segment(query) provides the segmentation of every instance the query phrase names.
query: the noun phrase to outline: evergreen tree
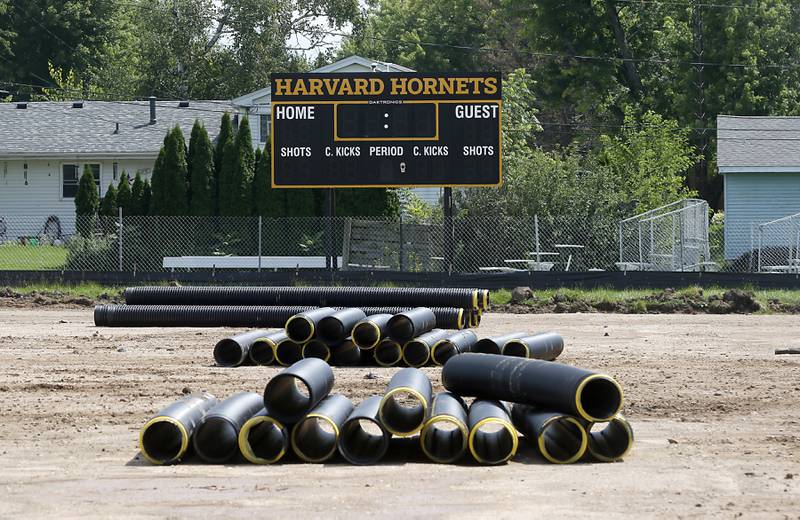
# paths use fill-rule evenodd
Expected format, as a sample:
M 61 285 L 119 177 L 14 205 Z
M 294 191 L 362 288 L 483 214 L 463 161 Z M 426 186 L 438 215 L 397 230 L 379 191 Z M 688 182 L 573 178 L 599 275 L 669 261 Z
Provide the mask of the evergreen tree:
M 176 126 L 166 137 L 154 170 L 152 193 L 152 214 L 157 215 L 187 215 L 189 210 L 187 199 L 187 171 L 185 142 L 180 127 Z M 155 175 L 158 169 L 158 176 Z
M 286 216 L 286 192 L 291 190 L 272 189 L 271 184 L 271 171 L 272 167 L 269 142 L 257 162 L 253 183 L 254 205 L 254 214 L 267 217 L 281 217 Z
M 93 172 L 87 164 L 80 179 L 78 188 L 75 199 L 76 213 L 77 219 L 76 226 L 79 234 L 85 236 L 89 236 L 94 228 L 95 218 L 100 205 L 99 195 Z
M 234 174 L 231 185 L 234 192 L 233 194 L 235 202 L 235 215 L 243 216 L 250 215 L 252 202 L 252 185 L 254 176 L 255 164 L 255 153 L 252 142 L 252 136 L 247 116 L 241 120 L 235 140 L 236 150 L 236 160 Z
M 237 199 L 234 192 L 234 186 L 236 174 L 237 158 L 237 148 L 234 140 L 229 139 L 226 144 L 222 156 L 222 163 L 219 178 L 219 215 L 224 216 L 233 216 L 238 214 L 236 209 Z
M 131 207 L 128 213 L 132 216 L 139 215 L 146 215 L 149 211 L 149 205 L 144 205 L 143 200 L 144 190 L 145 184 L 141 176 L 141 173 L 137 171 L 131 190 Z
M 190 165 L 189 175 L 191 192 L 190 203 L 190 214 L 196 216 L 209 216 L 214 214 L 213 191 L 214 168 L 213 159 L 214 150 L 206 130 L 200 121 L 196 121 L 192 131 L 192 135 L 189 146 L 189 156 L 187 160 Z
M 315 190 L 302 188 L 296 189 L 286 189 L 286 216 L 293 217 L 300 217 L 317 216 L 321 214 L 317 210 L 318 204 L 316 200 Z
M 234 138 L 232 124 L 230 114 L 226 112 L 221 119 L 221 124 L 219 133 L 217 137 L 214 153 L 214 177 L 213 182 L 214 214 L 221 214 L 221 204 L 220 200 L 223 198 L 222 194 L 222 171 L 224 163 L 224 156 L 225 148 L 230 141 Z
M 124 170 L 123 170 L 117 190 L 117 206 L 122 209 L 123 215 L 127 215 L 131 212 L 133 203 L 133 196 L 128 175 Z
M 144 215 L 149 213 L 151 209 L 152 203 L 152 189 L 150 181 L 145 180 L 143 186 L 141 202 L 141 208 L 148 211 L 141 213 Z
M 110 217 L 114 217 L 118 215 L 117 191 L 112 182 L 109 186 L 105 195 L 100 203 L 99 210 L 99 215 Z
M 151 184 L 151 197 L 147 204 L 142 206 L 144 210 L 143 214 L 156 215 L 160 215 L 161 207 L 152 196 L 153 192 L 157 194 L 166 193 L 166 180 L 164 170 L 164 160 L 166 146 L 162 145 L 152 171 L 150 182 Z M 169 139 L 169 135 L 165 138 L 165 142 Z

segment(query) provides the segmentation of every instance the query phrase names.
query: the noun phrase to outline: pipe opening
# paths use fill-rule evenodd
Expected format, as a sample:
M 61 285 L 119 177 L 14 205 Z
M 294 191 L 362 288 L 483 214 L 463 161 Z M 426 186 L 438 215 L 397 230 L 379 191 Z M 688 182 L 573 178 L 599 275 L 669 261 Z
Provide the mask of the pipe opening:
M 265 392 L 265 407 L 272 413 L 278 417 L 294 417 L 305 413 L 311 405 L 310 389 L 306 382 L 295 376 L 289 374 L 281 376 L 280 374 L 272 379 L 268 385 L 268 392 Z
M 625 419 L 618 417 L 607 423 L 595 423 L 589 433 L 588 442 L 588 448 L 593 457 L 602 461 L 612 461 L 620 459 L 629 451 L 633 443 L 633 433 L 629 425 Z
M 362 418 L 346 422 L 342 429 L 339 447 L 342 454 L 347 460 L 355 464 L 369 464 L 378 461 L 388 449 L 389 437 L 375 420 Z
M 364 349 L 371 349 L 377 346 L 381 339 L 381 332 L 379 327 L 375 323 L 369 322 L 359 322 L 354 328 L 352 332 L 352 338 L 355 344 Z
M 412 340 L 405 344 L 403 348 L 403 357 L 408 365 L 412 367 L 420 367 L 425 365 L 430 358 L 430 347 L 425 343 L 418 340 Z
M 427 404 L 420 394 L 408 388 L 396 388 L 386 393 L 382 400 L 380 410 L 380 418 L 387 430 L 394 434 L 404 436 L 410 435 L 421 429 L 426 417 Z
M 441 366 L 450 358 L 458 354 L 458 351 L 455 345 L 451 342 L 447 340 L 443 340 L 436 344 L 431 351 L 431 356 L 434 363 Z
M 520 340 L 510 340 L 503 346 L 502 350 L 502 354 L 508 356 L 527 358 L 529 357 L 529 350 L 526 344 Z
M 483 464 L 500 464 L 513 457 L 516 452 L 518 440 L 516 431 L 509 423 L 503 420 L 494 418 L 489 418 L 483 420 L 475 426 L 470 434 L 469 445 L 471 451 L 476 460 Z
M 584 418 L 593 422 L 604 422 L 615 416 L 622 406 L 623 397 L 621 388 L 616 381 L 608 376 L 597 374 L 588 377 L 581 382 L 576 393 L 576 403 L 579 414 Z
M 232 424 L 227 420 L 217 417 L 212 417 L 205 420 L 195 432 L 193 437 L 194 447 L 196 451 L 201 458 L 210 462 L 224 462 L 234 455 L 237 449 L 238 443 L 238 433 Z
M 141 449 L 145 457 L 156 463 L 168 463 L 176 460 L 182 456 L 189 439 L 185 438 L 182 430 L 174 423 L 162 418 L 153 421 L 144 429 L 141 442 Z
M 243 349 L 237 342 L 229 338 L 227 338 L 218 342 L 214 348 L 213 354 L 216 364 L 223 367 L 231 367 L 239 365 L 243 362 Z
M 278 343 L 275 349 L 275 356 L 277 361 L 284 366 L 289 366 L 302 359 L 302 352 L 303 346 L 300 344 L 288 339 Z
M 296 425 L 292 433 L 292 445 L 299 457 L 309 462 L 323 462 L 335 454 L 339 434 L 338 429 L 331 419 L 326 417 L 309 415 Z
M 253 362 L 259 365 L 272 365 L 275 361 L 275 355 L 274 346 L 271 342 L 264 340 L 256 340 L 251 346 L 249 355 Z
M 401 315 L 396 315 L 388 322 L 389 331 L 389 335 L 393 337 L 402 339 L 411 338 L 414 336 L 414 326 L 412 321 L 408 317 Z
M 582 457 L 586 449 L 587 439 L 585 430 L 574 417 L 559 416 L 545 423 L 539 436 L 538 443 L 542 455 L 549 461 L 555 463 L 573 463 Z
M 342 322 L 334 317 L 329 316 L 329 317 L 324 318 L 319 322 L 318 331 L 318 335 L 322 338 L 332 341 L 337 341 L 342 339 L 346 334 Z
M 383 341 L 375 348 L 374 355 L 375 359 L 378 364 L 385 367 L 397 365 L 402 359 L 402 348 L 399 343 L 388 339 Z
M 420 440 L 423 451 L 433 462 L 446 463 L 453 462 L 459 459 L 466 450 L 468 433 L 464 424 L 449 416 L 438 416 L 430 419 L 421 432 Z
M 332 354 L 327 344 L 319 340 L 311 340 L 302 347 L 302 358 L 317 358 L 327 362 Z
M 240 448 L 245 458 L 251 462 L 260 464 L 277 462 L 285 453 L 288 445 L 286 430 L 282 425 L 270 417 L 264 416 L 259 416 L 252 419 L 245 424 L 240 435 Z
M 473 345 L 472 351 L 476 353 L 493 354 L 501 355 L 501 349 L 499 345 L 489 338 L 485 338 L 480 340 Z
M 287 321 L 285 325 L 285 331 L 289 338 L 296 342 L 301 343 L 308 341 L 314 336 L 314 331 L 315 327 L 313 322 L 309 319 L 303 316 L 292 316 Z

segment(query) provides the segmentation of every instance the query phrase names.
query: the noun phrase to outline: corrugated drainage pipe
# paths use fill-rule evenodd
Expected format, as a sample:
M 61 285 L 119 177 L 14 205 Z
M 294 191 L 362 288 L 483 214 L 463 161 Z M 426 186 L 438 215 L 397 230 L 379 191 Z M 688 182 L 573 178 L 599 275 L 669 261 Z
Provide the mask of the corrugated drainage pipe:
M 445 362 L 454 356 L 470 352 L 478 339 L 474 331 L 468 330 L 464 330 L 450 335 L 446 338 L 439 341 L 431 348 L 431 358 L 434 364 L 441 367 Z
M 193 446 L 200 459 L 210 463 L 223 463 L 233 458 L 238 451 L 238 438 L 240 430 L 244 423 L 263 408 L 263 401 L 259 394 L 251 392 L 243 392 L 234 395 L 219 403 L 208 412 L 192 437 Z
M 187 396 L 162 409 L 141 428 L 139 436 L 139 447 L 143 457 L 150 463 L 158 465 L 178 462 L 187 452 L 190 446 L 190 440 L 195 430 L 209 410 L 213 408 L 218 402 L 217 398 L 207 393 L 195 393 Z
M 396 436 L 410 436 L 420 431 L 427 418 L 432 395 L 432 385 L 425 373 L 415 368 L 404 368 L 394 374 L 389 383 L 380 405 L 380 419 L 386 429 Z
M 391 436 L 379 419 L 379 413 L 382 396 L 373 396 L 358 404 L 342 426 L 340 434 L 338 448 L 344 459 L 353 464 L 360 465 L 374 464 L 382 459 L 388 448 Z
M 271 464 L 280 460 L 286 453 L 289 447 L 289 432 L 286 426 L 275 418 L 270 417 L 266 409 L 263 409 L 244 424 L 239 432 L 238 443 L 240 451 L 246 460 L 255 464 Z
M 304 461 L 314 463 L 325 462 L 335 455 L 342 426 L 353 410 L 353 404 L 346 396 L 335 394 L 325 398 L 308 414 L 295 425 L 292 431 L 291 438 L 292 447 L 296 454 Z
M 515 426 L 524 436 L 532 442 L 542 456 L 549 462 L 559 464 L 569 464 L 577 461 L 585 454 L 587 447 L 587 435 L 585 429 L 579 420 L 575 417 L 558 412 L 540 410 L 534 407 L 516 404 L 512 409 L 512 419 Z
M 270 333 L 266 330 L 256 330 L 235 335 L 231 337 L 225 338 L 216 343 L 213 352 L 214 359 L 217 365 L 223 367 L 235 367 L 246 363 L 250 361 L 249 353 L 252 346 L 255 341 L 267 337 Z
M 501 402 L 494 400 L 476 399 L 470 407 L 468 417 L 469 430 L 468 447 L 476 461 L 481 464 L 492 465 L 505 463 L 515 455 L 518 447 L 518 433 L 512 424 L 506 408 Z
M 264 405 L 270 412 L 272 416 L 285 424 L 295 423 L 307 414 L 323 399 L 329 394 L 333 387 L 334 377 L 331 367 L 324 361 L 313 358 L 307 358 L 299 361 L 282 371 L 271 379 L 266 386 L 264 393 Z
M 450 463 L 458 461 L 464 454 L 467 448 L 469 433 L 467 426 L 467 411 L 463 400 L 458 396 L 449 392 L 441 392 L 434 396 L 429 419 L 427 420 L 420 433 L 420 443 L 423 451 L 428 458 L 434 462 L 441 463 Z

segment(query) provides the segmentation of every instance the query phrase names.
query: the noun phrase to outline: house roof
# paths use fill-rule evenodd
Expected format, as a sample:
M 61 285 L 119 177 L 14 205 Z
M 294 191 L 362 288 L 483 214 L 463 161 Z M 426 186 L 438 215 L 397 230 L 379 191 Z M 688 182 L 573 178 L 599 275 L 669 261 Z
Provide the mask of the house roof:
M 719 115 L 717 121 L 717 162 L 722 173 L 749 171 L 755 172 L 762 171 L 800 171 L 800 117 L 744 116 Z
M 372 67 L 374 63 L 380 72 L 414 72 L 413 69 L 392 63 L 375 60 L 371 60 L 357 55 L 354 55 L 316 69 L 310 72 L 316 73 L 357 72 L 369 72 L 373 70 Z M 237 106 L 244 107 L 251 107 L 255 105 L 268 106 L 271 93 L 271 87 L 268 87 L 249 93 L 234 99 L 232 103 Z
M 178 108 L 178 101 L 165 101 L 156 102 L 156 123 L 150 125 L 149 101 L 86 101 L 81 108 L 73 108 L 73 102 L 29 102 L 26 109 L 17 108 L 17 103 L 0 103 L 0 158 L 31 157 L 95 156 L 124 157 L 156 157 L 167 132 L 176 125 L 180 126 L 187 138 L 196 119 L 203 121 L 212 140 L 219 131 L 219 120 L 224 112 L 234 110 L 229 101 L 191 101 L 188 107 Z M 115 133 L 118 122 L 120 131 Z

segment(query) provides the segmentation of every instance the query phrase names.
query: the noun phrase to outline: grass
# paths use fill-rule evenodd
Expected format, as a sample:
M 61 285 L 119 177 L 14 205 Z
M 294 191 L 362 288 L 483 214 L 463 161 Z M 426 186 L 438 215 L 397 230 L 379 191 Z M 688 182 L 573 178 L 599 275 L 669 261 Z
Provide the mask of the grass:
M 63 268 L 67 259 L 67 250 L 65 247 L 46 245 L 0 245 L 0 270 L 59 270 Z
M 111 296 L 122 293 L 125 287 L 120 287 L 104 285 L 92 282 L 84 282 L 77 284 L 30 283 L 24 286 L 14 287 L 10 287 L 14 291 L 23 294 L 29 294 L 33 292 L 46 293 L 60 293 L 67 296 L 84 297 L 96 299 L 102 294 L 107 294 Z

